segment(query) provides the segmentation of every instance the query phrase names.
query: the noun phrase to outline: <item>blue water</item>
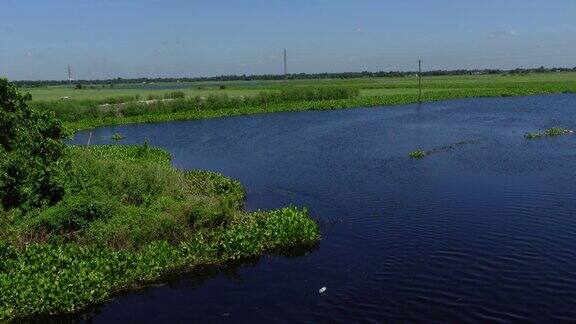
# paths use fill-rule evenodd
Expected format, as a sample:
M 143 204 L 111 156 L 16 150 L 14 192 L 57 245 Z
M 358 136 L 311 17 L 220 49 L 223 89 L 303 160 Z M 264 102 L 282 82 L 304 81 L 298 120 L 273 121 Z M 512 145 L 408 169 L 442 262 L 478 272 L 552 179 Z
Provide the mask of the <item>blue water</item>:
M 317 112 L 282 113 L 195 121 L 111 127 L 93 130 L 92 143 L 110 143 L 109 137 L 117 131 L 126 136 L 124 144 L 149 142 L 170 151 L 178 168 L 215 170 L 240 180 L 247 189 L 247 209 L 267 209 L 290 205 L 305 206 L 320 225 L 323 236 L 319 248 L 301 257 L 266 256 L 255 263 L 218 268 L 167 278 L 161 285 L 127 292 L 83 315 L 96 322 L 125 321 L 152 322 L 348 322 L 352 321 L 395 322 L 431 321 L 446 322 L 483 321 L 575 321 L 576 315 L 576 134 L 530 141 L 523 138 L 523 133 L 558 126 L 576 130 L 576 95 L 563 95 L 489 99 L 467 99 L 416 105 Z M 410 159 L 408 153 L 418 148 L 436 151 L 421 160 Z M 77 134 L 76 143 L 86 143 L 89 131 Z

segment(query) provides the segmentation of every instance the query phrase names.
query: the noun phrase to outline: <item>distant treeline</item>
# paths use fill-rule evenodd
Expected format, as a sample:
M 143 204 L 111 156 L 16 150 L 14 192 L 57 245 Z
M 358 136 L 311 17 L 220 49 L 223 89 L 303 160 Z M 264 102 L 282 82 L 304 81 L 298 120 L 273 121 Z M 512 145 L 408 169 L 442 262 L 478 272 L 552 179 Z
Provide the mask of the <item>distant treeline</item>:
M 247 75 L 226 75 L 210 77 L 174 78 L 121 78 L 94 80 L 74 80 L 74 84 L 79 85 L 104 85 L 127 84 L 178 82 L 226 81 L 278 80 L 283 80 L 286 76 L 276 74 L 254 75 Z M 465 69 L 455 70 L 435 70 L 422 72 L 422 76 L 436 76 L 494 74 L 520 74 L 554 72 L 576 72 L 576 67 L 572 68 L 550 68 L 540 67 L 538 68 L 519 68 L 511 70 L 489 69 L 479 69 L 469 70 Z M 286 77 L 291 80 L 302 79 L 321 79 L 332 78 L 341 79 L 371 77 L 404 77 L 414 75 L 418 72 L 410 71 L 381 71 L 375 72 L 363 71 L 361 72 L 323 73 L 308 73 L 288 74 Z M 65 85 L 70 82 L 66 80 L 41 80 L 35 81 L 24 80 L 13 82 L 22 87 L 37 87 L 59 85 Z

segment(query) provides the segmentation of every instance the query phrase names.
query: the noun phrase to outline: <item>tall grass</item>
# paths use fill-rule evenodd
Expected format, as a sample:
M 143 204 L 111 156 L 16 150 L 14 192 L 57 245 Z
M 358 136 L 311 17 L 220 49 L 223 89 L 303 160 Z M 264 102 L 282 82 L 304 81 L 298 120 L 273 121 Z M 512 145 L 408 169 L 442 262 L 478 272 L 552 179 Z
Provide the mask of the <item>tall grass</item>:
M 151 94 L 147 96 L 147 99 L 150 100 L 154 100 L 173 99 L 181 99 L 185 98 L 185 93 L 180 91 L 177 91 L 173 92 L 169 92 L 162 95 L 158 94 Z
M 151 103 L 129 102 L 105 106 L 99 105 L 99 101 L 76 101 L 68 100 L 45 102 L 34 102 L 33 104 L 42 109 L 52 111 L 64 121 L 70 123 L 74 130 L 109 125 L 149 122 L 158 122 L 228 116 L 270 112 L 336 109 L 356 107 L 392 105 L 414 103 L 418 102 L 418 96 L 414 93 L 405 93 L 375 96 L 359 96 L 359 89 L 371 86 L 366 84 L 358 85 L 352 83 L 348 86 L 332 86 L 341 82 L 333 81 L 329 86 L 315 87 L 299 85 L 298 86 L 271 88 L 256 95 L 243 97 L 230 97 L 225 94 L 161 100 Z M 426 83 L 422 101 L 431 101 L 472 97 L 502 97 L 556 93 L 576 93 L 576 82 L 568 81 L 512 82 L 475 83 L 457 82 L 444 82 Z M 398 83 L 378 84 L 378 88 L 414 88 L 413 84 Z
M 418 103 L 419 99 L 417 94 L 394 94 L 382 96 L 358 96 L 352 95 L 351 98 L 323 100 L 295 101 L 276 102 L 265 104 L 249 104 L 250 101 L 246 101 L 241 104 L 228 104 L 228 100 L 233 101 L 240 99 L 216 97 L 211 99 L 209 104 L 198 98 L 191 98 L 184 101 L 176 100 L 168 104 L 161 103 L 145 107 L 139 106 L 125 110 L 125 115 L 90 118 L 83 119 L 71 122 L 69 126 L 74 130 L 86 129 L 103 126 L 136 123 L 154 123 L 181 120 L 189 120 L 264 113 L 316 110 L 330 110 L 347 108 L 397 105 Z M 560 83 L 543 83 L 536 87 L 503 87 L 466 89 L 439 91 L 423 91 L 422 101 L 426 102 L 462 98 L 480 98 L 546 94 L 570 92 L 576 92 L 576 84 L 559 82 Z M 189 103 L 197 100 L 202 103 L 189 105 Z
M 183 92 L 168 93 L 162 97 L 157 97 L 158 101 L 150 103 L 144 103 L 135 101 L 102 107 L 101 101 L 72 101 L 68 100 L 43 102 L 34 102 L 35 108 L 52 111 L 62 120 L 68 122 L 73 122 L 85 119 L 98 118 L 127 117 L 147 115 L 156 115 L 195 111 L 210 111 L 224 109 L 232 110 L 256 106 L 260 107 L 295 102 L 308 102 L 349 99 L 356 98 L 359 94 L 359 90 L 355 89 L 335 87 L 325 87 L 321 88 L 291 88 L 273 92 L 262 92 L 255 96 L 237 97 L 231 97 L 225 94 L 211 95 L 204 97 L 199 96 L 188 98 L 183 98 Z M 168 101 L 159 99 L 174 99 Z

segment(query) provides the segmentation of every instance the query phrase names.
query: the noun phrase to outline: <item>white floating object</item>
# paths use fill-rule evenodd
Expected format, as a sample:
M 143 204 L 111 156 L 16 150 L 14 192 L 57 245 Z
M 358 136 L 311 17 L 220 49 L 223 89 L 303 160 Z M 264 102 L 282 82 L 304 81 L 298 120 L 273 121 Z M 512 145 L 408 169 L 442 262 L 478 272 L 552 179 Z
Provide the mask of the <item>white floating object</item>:
M 319 289 L 319 293 L 322 294 L 326 292 L 327 290 L 327 288 L 325 287 L 323 287 Z

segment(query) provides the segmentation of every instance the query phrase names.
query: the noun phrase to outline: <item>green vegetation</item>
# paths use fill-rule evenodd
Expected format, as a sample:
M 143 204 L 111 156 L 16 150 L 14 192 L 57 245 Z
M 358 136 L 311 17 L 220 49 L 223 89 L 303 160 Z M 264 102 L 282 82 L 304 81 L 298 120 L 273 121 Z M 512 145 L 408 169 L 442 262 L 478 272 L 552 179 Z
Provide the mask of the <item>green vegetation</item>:
M 318 81 L 326 79 L 330 80 L 379 79 L 397 79 L 413 76 L 417 72 L 409 71 L 379 71 L 375 72 L 364 71 L 360 72 L 303 73 L 282 75 L 277 74 L 261 75 L 225 75 L 209 77 L 195 77 L 173 78 L 166 77 L 148 78 L 132 78 L 128 79 L 118 78 L 103 80 L 78 80 L 86 88 L 94 89 L 99 88 L 108 88 L 132 86 L 150 89 L 166 84 L 170 84 L 185 87 L 190 84 L 200 85 L 199 88 L 216 84 L 220 84 L 220 88 L 226 88 L 225 84 L 272 82 L 284 81 L 286 78 L 291 81 L 302 81 L 309 80 Z M 454 70 L 439 70 L 423 71 L 422 75 L 426 77 L 452 77 L 505 76 L 548 75 L 565 74 L 569 72 L 576 72 L 576 68 L 560 68 L 556 67 L 548 68 L 542 66 L 537 68 L 518 68 L 511 70 L 490 69 Z M 27 80 L 14 82 L 19 86 L 35 88 L 50 86 L 67 85 L 69 81 L 63 80 L 43 80 L 33 81 Z
M 210 95 L 225 94 L 231 97 L 236 97 L 257 95 L 260 91 L 278 91 L 285 88 L 334 87 L 354 88 L 360 90 L 360 96 L 381 96 L 399 94 L 418 94 L 418 81 L 414 74 L 409 73 L 399 77 L 370 77 L 361 75 L 356 78 L 324 78 L 291 80 L 287 81 L 273 80 L 227 81 L 171 82 L 159 82 L 143 84 L 117 84 L 112 88 L 99 85 L 78 90 L 68 85 L 50 86 L 27 88 L 21 90 L 31 92 L 34 101 L 44 101 L 59 100 L 63 97 L 67 97 L 71 100 L 97 100 L 110 103 L 117 103 L 137 100 L 124 100 L 113 102 L 107 99 L 124 96 L 128 97 L 137 96 L 143 99 L 150 95 L 163 96 L 168 91 L 176 91 L 183 92 L 186 97 L 206 97 Z M 474 90 L 505 89 L 511 92 L 515 89 L 526 87 L 536 91 L 543 84 L 547 89 L 553 84 L 560 86 L 570 86 L 567 90 L 574 92 L 574 85 L 576 81 L 576 72 L 557 73 L 501 74 L 469 75 L 424 76 L 423 83 L 424 91 Z M 123 80 L 114 80 L 115 83 Z
M 25 211 L 16 209 L 3 213 L 0 240 L 0 255 L 2 259 L 0 270 L 0 318 L 11 318 L 37 314 L 71 312 L 107 298 L 117 290 L 151 282 L 170 272 L 190 269 L 196 266 L 257 257 L 266 252 L 292 253 L 294 249 L 312 248 L 320 238 L 317 226 L 309 217 L 306 211 L 292 207 L 268 212 L 246 212 L 241 209 L 244 195 L 240 184 L 236 181 L 214 173 L 202 171 L 181 172 L 172 168 L 166 152 L 144 146 L 101 146 L 88 148 L 72 148 L 71 176 L 67 180 L 63 199 L 54 205 Z
M 111 138 L 112 140 L 117 141 L 123 140 L 125 137 L 125 136 L 119 133 L 116 133 L 111 136 Z
M 36 159 L 44 163 L 27 164 L 25 176 L 42 184 L 45 176 L 60 193 L 57 197 L 49 196 L 39 187 L 22 186 L 14 190 L 2 181 L 1 194 L 17 192 L 18 199 L 8 199 L 0 205 L 0 320 L 37 315 L 72 312 L 106 299 L 119 290 L 144 285 L 175 271 L 186 271 L 199 266 L 260 257 L 264 253 L 296 254 L 314 247 L 319 239 L 318 227 L 305 210 L 291 207 L 270 211 L 247 212 L 243 210 L 244 192 L 239 182 L 215 173 L 203 171 L 181 171 L 171 167 L 169 153 L 146 145 L 131 146 L 66 147 L 61 140 L 59 124 L 47 114 L 37 114 L 27 107 L 27 97 L 21 97 L 11 84 L 2 79 L 2 123 L 14 123 L 10 139 L 30 144 L 23 134 L 32 134 L 35 141 L 50 143 L 41 150 L 20 150 L 17 155 L 11 147 L 20 147 L 18 143 L 2 144 L 2 157 L 21 156 L 21 160 Z M 52 126 L 50 136 L 41 136 L 44 124 Z M 31 118 L 26 123 L 19 119 L 20 114 Z M 61 164 L 67 166 L 62 171 L 57 168 Z M 57 176 L 52 176 L 53 169 L 58 169 Z M 19 184 L 22 177 L 13 182 Z M 53 166 L 54 159 L 60 162 Z
M 156 100 L 152 102 L 128 102 L 112 105 L 102 105 L 100 101 L 91 101 L 75 102 L 68 100 L 64 101 L 38 102 L 34 103 L 33 107 L 42 111 L 53 111 L 58 118 L 66 122 L 75 122 L 90 119 L 99 119 L 114 118 L 119 119 L 147 115 L 162 115 L 182 113 L 195 113 L 203 111 L 228 110 L 241 109 L 251 107 L 265 107 L 279 105 L 287 103 L 350 99 L 358 96 L 359 90 L 337 87 L 326 87 L 322 88 L 294 88 L 273 92 L 262 92 L 254 96 L 242 97 L 231 97 L 225 94 L 212 95 L 205 97 L 192 97 L 187 99 L 179 98 L 170 98 L 170 100 Z
M 423 149 L 418 149 L 410 153 L 409 154 L 410 157 L 420 159 L 425 157 L 425 156 L 445 151 L 450 150 L 456 149 L 458 147 L 465 145 L 472 144 L 476 144 L 480 143 L 480 140 L 469 140 L 465 141 L 461 141 L 451 144 L 433 148 L 433 149 L 427 151 L 421 150 Z
M 425 157 L 426 156 L 426 152 L 420 149 L 418 149 L 414 151 L 409 153 L 409 156 L 412 158 L 420 159 Z
M 527 139 L 537 139 L 545 137 L 552 137 L 564 135 L 571 133 L 573 132 L 569 130 L 559 127 L 554 127 L 541 132 L 528 132 L 523 136 Z
M 69 94 L 70 100 L 43 100 L 33 101 L 32 105 L 40 110 L 52 111 L 75 130 L 108 125 L 173 121 L 274 112 L 335 109 L 418 103 L 418 85 L 417 78 L 409 76 L 400 78 L 373 78 L 272 81 L 242 81 L 181 83 L 146 85 L 117 85 L 113 88 L 73 90 L 61 86 L 29 89 L 36 97 L 46 99 Z M 556 73 L 444 76 L 428 77 L 424 79 L 422 101 L 432 101 L 472 97 L 497 97 L 576 92 L 576 72 Z M 144 103 L 137 100 L 122 100 L 118 103 L 112 103 L 107 97 L 118 95 L 125 96 L 144 96 L 153 94 L 164 97 L 163 90 L 154 90 L 155 85 L 162 89 L 172 86 L 176 87 L 185 94 L 185 98 L 166 100 Z M 220 85 L 225 85 L 224 89 L 220 90 Z
M 256 257 L 269 252 L 292 253 L 314 247 L 320 237 L 318 227 L 305 210 L 291 207 L 265 212 L 247 212 L 242 209 L 244 193 L 238 182 L 215 173 L 200 171 L 182 172 L 171 167 L 169 154 L 161 150 L 143 146 L 68 147 L 61 142 L 66 135 L 62 122 L 73 130 L 109 125 L 195 119 L 285 111 L 322 110 L 413 103 L 418 102 L 417 79 L 411 75 L 398 78 L 374 78 L 268 81 L 195 82 L 187 84 L 154 86 L 113 84 L 101 87 L 85 84 L 79 90 L 64 86 L 28 89 L 39 99 L 28 104 L 29 96 L 21 96 L 13 86 L 4 80 L 0 81 L 1 101 L 0 121 L 4 132 L 0 136 L 0 281 L 0 320 L 52 313 L 72 312 L 95 302 L 104 300 L 119 290 L 152 282 L 171 272 L 192 269 L 197 266 Z M 576 72 L 520 75 L 441 76 L 425 78 L 422 101 L 430 101 L 471 97 L 495 97 L 576 92 Z M 460 142 L 429 151 L 417 150 L 409 154 L 413 159 L 469 142 Z M 538 136 L 554 136 L 567 133 L 562 129 L 551 129 Z M 165 94 L 164 89 L 179 89 Z M 113 138 L 122 139 L 122 134 L 115 134 Z
M 2 128 L 0 135 L 0 203 L 5 209 L 20 207 L 26 209 L 56 202 L 62 197 L 63 191 L 60 181 L 67 166 L 67 148 L 62 140 L 66 137 L 66 133 L 60 121 L 53 118 L 53 113 L 47 112 L 39 112 L 28 107 L 27 103 L 30 99 L 30 95 L 23 95 L 18 92 L 16 87 L 4 79 L 0 79 L 0 124 Z
M 156 100 L 175 99 L 181 99 L 185 98 L 185 93 L 181 91 L 177 91 L 173 92 L 169 92 L 162 95 L 154 94 L 152 94 L 148 95 L 147 99 L 150 100 Z

